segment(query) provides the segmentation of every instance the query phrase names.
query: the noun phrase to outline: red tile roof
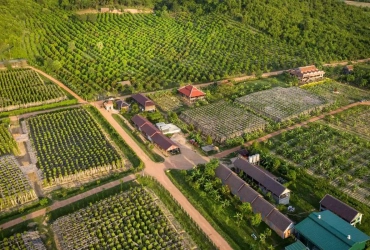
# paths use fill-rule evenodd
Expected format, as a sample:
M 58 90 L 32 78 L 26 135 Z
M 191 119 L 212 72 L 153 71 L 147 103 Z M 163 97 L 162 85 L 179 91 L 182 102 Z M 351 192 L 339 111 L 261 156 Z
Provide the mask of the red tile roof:
M 196 86 L 191 85 L 187 85 L 187 86 L 179 88 L 178 91 L 189 98 L 194 97 L 206 96 L 204 95 L 206 94 L 195 87 Z

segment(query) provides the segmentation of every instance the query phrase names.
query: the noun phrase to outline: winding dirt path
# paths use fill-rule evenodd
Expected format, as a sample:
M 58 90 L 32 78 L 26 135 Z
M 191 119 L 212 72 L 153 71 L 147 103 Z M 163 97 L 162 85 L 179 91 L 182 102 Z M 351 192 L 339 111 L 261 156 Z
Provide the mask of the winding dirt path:
M 296 128 L 300 127 L 319 120 L 329 115 L 333 115 L 353 107 L 361 105 L 370 105 L 370 101 L 366 101 L 368 102 L 358 102 L 350 104 L 329 112 L 312 118 L 308 120 L 291 126 L 286 128 L 281 129 L 254 140 L 252 140 L 244 144 L 244 146 L 249 146 L 253 144 L 255 142 L 261 142 L 265 141 L 286 131 L 292 130 Z M 222 158 L 240 149 L 240 145 L 236 147 L 232 148 L 221 152 L 212 156 L 212 158 Z
M 31 66 L 27 66 L 27 68 L 29 68 L 33 70 L 47 78 L 69 93 L 70 94 L 75 98 L 77 99 L 79 103 L 87 103 L 87 101 L 86 101 L 79 96 L 66 86 L 61 82 L 55 78 L 36 68 Z
M 105 190 L 106 189 L 112 188 L 121 184 L 121 182 L 126 182 L 131 181 L 136 179 L 135 175 L 131 174 L 121 179 L 107 183 L 98 187 L 94 188 L 83 193 L 61 201 L 57 201 L 47 208 L 41 209 L 31 213 L 25 216 L 25 218 L 21 217 L 10 221 L 0 225 L 0 229 L 6 229 L 28 220 L 41 216 L 45 215 L 47 211 L 52 211 L 61 208 L 78 201 L 90 196 L 101 192 Z

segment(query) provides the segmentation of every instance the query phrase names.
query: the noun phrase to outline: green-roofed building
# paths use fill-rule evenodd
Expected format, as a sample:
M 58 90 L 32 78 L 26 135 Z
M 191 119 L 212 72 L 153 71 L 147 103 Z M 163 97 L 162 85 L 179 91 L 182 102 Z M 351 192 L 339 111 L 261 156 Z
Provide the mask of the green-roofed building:
M 297 240 L 297 241 L 285 247 L 285 250 L 306 250 L 306 247 L 301 241 Z
M 327 250 L 361 250 L 365 249 L 367 240 L 370 240 L 370 237 L 348 223 L 330 211 L 326 210 L 326 211 L 312 213 L 304 220 L 295 226 L 297 237 L 305 246 L 312 250 L 314 249 Z

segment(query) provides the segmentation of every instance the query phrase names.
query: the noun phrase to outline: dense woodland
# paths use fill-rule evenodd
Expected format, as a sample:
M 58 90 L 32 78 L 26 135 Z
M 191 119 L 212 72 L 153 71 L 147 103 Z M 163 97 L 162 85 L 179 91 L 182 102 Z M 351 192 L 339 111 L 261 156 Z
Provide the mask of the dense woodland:
M 349 6 L 338 0 L 319 0 L 297 1 L 293 0 L 209 1 L 184 1 L 176 0 L 140 1 L 42 0 L 24 0 L 21 6 L 17 0 L 0 0 L 0 59 L 26 57 L 30 63 L 56 75 L 77 93 L 89 99 L 104 91 L 116 92 L 152 90 L 177 86 L 182 83 L 212 81 L 231 76 L 242 74 L 248 74 L 288 68 L 314 63 L 319 64 L 332 61 L 351 60 L 370 57 L 370 9 Z M 81 16 L 74 14 L 73 10 L 88 8 L 98 8 L 102 6 L 116 7 L 125 6 L 134 6 L 154 8 L 155 15 L 134 15 L 90 14 Z M 116 82 L 129 80 L 134 84 L 130 89 L 124 88 Z

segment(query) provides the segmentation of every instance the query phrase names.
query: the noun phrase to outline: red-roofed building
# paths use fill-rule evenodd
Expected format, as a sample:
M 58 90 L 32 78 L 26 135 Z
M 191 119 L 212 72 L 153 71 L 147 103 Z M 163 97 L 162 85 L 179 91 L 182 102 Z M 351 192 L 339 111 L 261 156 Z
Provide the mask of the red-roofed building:
M 205 93 L 196 88 L 196 87 L 192 85 L 188 85 L 178 89 L 178 91 L 182 97 L 183 97 L 188 101 L 191 103 L 192 103 L 205 98 Z

